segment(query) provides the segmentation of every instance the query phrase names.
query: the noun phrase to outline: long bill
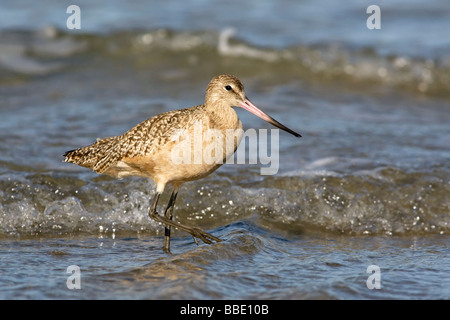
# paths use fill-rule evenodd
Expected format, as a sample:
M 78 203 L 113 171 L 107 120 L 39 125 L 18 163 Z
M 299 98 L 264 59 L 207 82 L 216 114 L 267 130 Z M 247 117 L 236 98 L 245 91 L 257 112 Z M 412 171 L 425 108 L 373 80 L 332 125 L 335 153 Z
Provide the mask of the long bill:
M 301 135 L 290 129 L 285 126 L 274 119 L 258 108 L 247 98 L 245 98 L 244 102 L 239 106 L 246 110 L 264 120 L 269 123 L 287 132 L 297 137 L 301 137 Z

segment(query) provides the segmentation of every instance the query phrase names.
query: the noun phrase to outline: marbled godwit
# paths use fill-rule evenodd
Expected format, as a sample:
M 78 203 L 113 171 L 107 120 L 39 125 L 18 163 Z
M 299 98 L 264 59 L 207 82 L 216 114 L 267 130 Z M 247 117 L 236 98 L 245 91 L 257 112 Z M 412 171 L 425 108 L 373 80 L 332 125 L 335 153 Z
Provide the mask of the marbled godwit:
M 99 139 L 94 144 L 66 152 L 64 161 L 86 167 L 96 172 L 119 178 L 127 176 L 141 176 L 150 178 L 156 183 L 156 192 L 151 204 L 149 214 L 151 218 L 165 226 L 164 250 L 170 253 L 170 227 L 174 227 L 185 231 L 191 234 L 198 245 L 197 238 L 209 244 L 220 239 L 198 228 L 186 226 L 172 221 L 172 213 L 179 188 L 185 182 L 202 178 L 210 174 L 223 164 L 225 159 L 236 151 L 242 137 L 242 124 L 232 107 L 241 107 L 268 122 L 298 137 L 301 135 L 284 126 L 252 104 L 245 94 L 243 85 L 238 78 L 228 75 L 220 75 L 213 78 L 206 89 L 205 104 L 185 109 L 171 111 L 157 115 L 142 122 L 120 136 Z M 181 130 L 188 135 L 193 135 L 197 123 L 201 123 L 202 134 L 208 130 L 221 133 L 220 138 L 226 137 L 226 130 L 235 130 L 236 134 L 231 139 L 231 148 L 222 148 L 219 161 L 211 163 L 204 161 L 201 155 L 201 162 L 175 163 L 172 159 L 172 151 L 177 143 L 173 136 Z M 164 216 L 157 214 L 157 203 L 167 184 L 172 184 L 173 190 Z M 206 147 L 212 140 L 204 141 L 200 151 Z M 200 149 L 191 146 L 192 151 Z M 195 138 L 190 140 L 195 142 Z

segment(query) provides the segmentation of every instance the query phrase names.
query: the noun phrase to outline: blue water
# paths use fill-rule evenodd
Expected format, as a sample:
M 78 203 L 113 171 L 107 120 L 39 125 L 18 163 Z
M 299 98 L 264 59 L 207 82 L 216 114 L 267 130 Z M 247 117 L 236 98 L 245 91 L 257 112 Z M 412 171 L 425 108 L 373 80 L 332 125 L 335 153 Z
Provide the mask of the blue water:
M 69 30 L 66 26 L 68 1 L 2 1 L 0 8 L 0 299 L 450 299 L 449 233 L 450 229 L 450 112 L 450 2 L 441 1 L 320 1 L 256 1 L 234 2 L 212 1 L 76 1 L 81 10 L 81 30 Z M 116 180 L 61 161 L 63 152 L 95 142 L 96 138 L 119 135 L 145 119 L 162 112 L 203 103 L 206 84 L 215 74 L 234 73 L 242 80 L 252 101 L 279 121 L 302 134 L 301 140 L 280 132 L 279 171 L 274 176 L 260 176 L 261 164 L 225 165 L 205 179 L 186 184 L 180 191 L 175 210 L 175 219 L 186 224 L 198 226 L 225 240 L 215 245 L 196 245 L 188 234 L 177 231 L 174 235 L 171 256 L 161 251 L 163 228 L 148 218 L 149 202 L 154 193 L 153 182 L 138 177 Z M 381 8 L 381 30 L 368 30 L 366 7 L 374 4 Z M 245 128 L 272 128 L 253 115 L 237 110 Z M 79 266 L 81 278 L 80 290 L 67 288 L 68 266 Z M 372 265 L 380 267 L 380 289 L 369 289 L 367 268 Z M 163 194 L 161 205 L 168 201 L 169 194 Z
M 221 30 L 228 27 L 232 27 L 238 30 L 240 37 L 256 45 L 275 47 L 285 47 L 301 44 L 343 43 L 358 47 L 371 47 L 386 53 L 396 53 L 428 57 L 448 55 L 450 48 L 447 32 L 450 27 L 450 2 L 436 0 L 428 1 L 425 6 L 422 1 L 399 0 L 393 1 L 381 0 L 376 2 L 351 0 L 340 3 L 331 0 L 319 1 L 293 1 L 287 0 L 275 1 L 265 0 L 238 2 L 195 0 L 188 3 L 181 1 L 172 1 L 163 5 L 155 1 L 139 1 L 126 2 L 114 0 L 112 1 L 78 1 L 77 5 L 81 8 L 81 32 L 90 33 L 106 33 L 119 30 L 169 28 L 177 30 Z M 65 11 L 71 3 L 54 0 L 44 0 L 37 5 L 32 1 L 3 1 L 0 13 L 0 29 L 29 29 L 34 30 L 50 25 L 64 30 L 69 16 Z M 365 24 L 370 15 L 366 11 L 369 6 L 375 4 L 381 8 L 381 30 L 369 30 Z

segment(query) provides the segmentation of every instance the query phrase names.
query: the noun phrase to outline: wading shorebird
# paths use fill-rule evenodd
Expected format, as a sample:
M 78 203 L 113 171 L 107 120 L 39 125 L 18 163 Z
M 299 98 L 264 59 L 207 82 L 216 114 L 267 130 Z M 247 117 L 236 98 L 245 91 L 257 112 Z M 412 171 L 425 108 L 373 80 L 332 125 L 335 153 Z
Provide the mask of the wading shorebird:
M 152 179 L 156 185 L 156 192 L 151 203 L 149 217 L 165 226 L 164 250 L 170 253 L 170 228 L 174 227 L 185 231 L 191 234 L 198 245 L 197 238 L 208 244 L 222 240 L 196 227 L 191 227 L 172 221 L 172 215 L 179 188 L 184 182 L 196 180 L 207 176 L 221 166 L 229 156 L 233 155 L 237 148 L 242 137 L 242 124 L 233 107 L 241 107 L 275 126 L 297 137 L 301 135 L 286 127 L 259 109 L 246 97 L 243 85 L 239 79 L 230 75 L 218 75 L 211 80 L 206 90 L 205 103 L 194 107 L 166 112 L 150 118 L 140 123 L 122 135 L 100 139 L 91 145 L 66 152 L 64 161 L 86 167 L 98 173 L 105 174 L 118 178 L 129 176 L 140 176 Z M 193 161 L 174 161 L 173 151 L 177 144 L 180 136 L 184 136 L 184 141 L 194 142 L 188 145 L 188 159 Z M 167 184 L 172 184 L 173 191 L 163 216 L 158 214 L 157 209 L 158 201 Z M 208 132 L 213 132 L 209 139 L 200 140 L 201 148 L 195 145 L 196 140 L 194 136 L 200 122 L 201 134 Z M 217 161 L 205 161 L 202 151 L 207 148 L 212 151 L 212 155 Z M 224 139 L 228 141 L 222 141 L 219 149 L 211 148 L 211 144 L 217 145 L 217 139 Z M 231 129 L 235 133 L 230 137 L 229 133 Z

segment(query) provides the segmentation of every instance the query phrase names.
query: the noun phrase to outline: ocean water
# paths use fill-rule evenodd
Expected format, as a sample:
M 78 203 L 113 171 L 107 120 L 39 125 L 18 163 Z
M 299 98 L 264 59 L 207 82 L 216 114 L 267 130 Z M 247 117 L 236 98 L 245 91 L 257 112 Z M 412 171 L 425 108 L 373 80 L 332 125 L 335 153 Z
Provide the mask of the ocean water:
M 68 30 L 66 8 L 73 3 L 47 0 L 40 3 L 5 1 L 0 5 L 0 299 L 450 299 L 450 108 L 450 4 L 440 1 L 381 1 L 374 3 L 347 0 L 344 4 L 333 1 L 249 1 L 242 3 L 197 0 L 189 2 L 122 1 L 77 1 L 81 11 L 81 30 Z M 154 189 L 154 182 L 141 178 L 113 179 L 61 161 L 63 152 L 92 143 L 98 138 L 118 135 L 153 115 L 202 103 L 209 79 L 222 72 L 239 76 L 254 104 L 302 135 L 300 139 L 279 131 L 278 166 L 275 175 L 260 175 L 265 163 L 226 164 L 207 178 L 185 184 L 180 191 L 174 213 L 177 221 L 207 230 L 225 241 L 212 245 L 196 244 L 188 234 L 175 230 L 170 255 L 162 252 L 163 228 L 147 216 Z M 236 110 L 246 129 L 273 129 L 267 123 L 242 110 Z M 375 3 L 381 8 L 381 30 L 368 30 L 366 7 Z M 169 200 L 169 191 L 160 200 L 161 206 Z

